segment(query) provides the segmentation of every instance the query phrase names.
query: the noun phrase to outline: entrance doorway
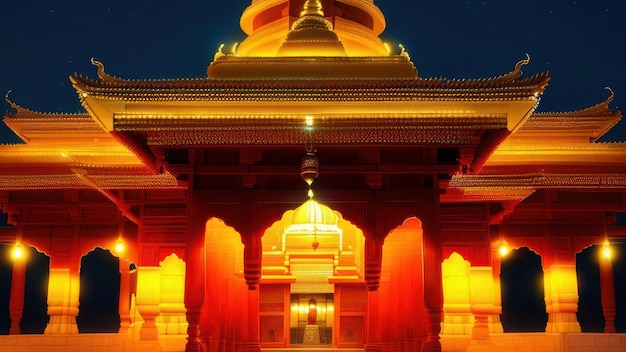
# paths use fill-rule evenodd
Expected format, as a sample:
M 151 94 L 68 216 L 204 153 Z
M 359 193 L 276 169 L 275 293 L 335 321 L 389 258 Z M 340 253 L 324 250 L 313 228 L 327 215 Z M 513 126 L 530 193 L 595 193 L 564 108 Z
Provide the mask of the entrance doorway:
M 334 322 L 334 305 L 333 294 L 329 293 L 323 293 L 319 294 L 291 294 L 290 335 L 290 345 L 328 345 L 332 344 L 332 338 Z

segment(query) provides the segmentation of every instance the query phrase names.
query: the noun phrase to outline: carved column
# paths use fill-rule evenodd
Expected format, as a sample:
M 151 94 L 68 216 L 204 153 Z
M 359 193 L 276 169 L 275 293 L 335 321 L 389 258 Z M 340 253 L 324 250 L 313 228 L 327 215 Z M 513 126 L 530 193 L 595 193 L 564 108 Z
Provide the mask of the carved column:
M 546 328 L 546 332 L 580 332 L 581 328 L 577 320 L 578 302 L 578 291 L 576 269 L 575 264 L 565 264 L 553 263 L 544 273 L 544 283 L 546 310 L 548 314 L 548 323 Z
M 378 289 L 380 284 L 382 260 L 382 243 L 371 237 L 367 237 L 365 243 L 365 279 L 368 291 L 368 300 L 367 311 L 365 351 L 370 351 L 374 352 L 381 351 L 380 325 L 379 306 L 379 294 Z
M 126 334 L 128 333 L 131 320 L 130 317 L 130 269 L 128 260 L 120 257 L 120 281 L 119 304 L 120 323 L 120 327 L 119 334 Z
M 613 270 L 611 258 L 607 258 L 603 257 L 600 261 L 599 266 L 600 270 L 601 300 L 602 309 L 605 320 L 604 333 L 615 333 L 616 331 L 615 325 L 616 309 L 615 291 Z
M 466 350 L 475 352 L 480 351 L 492 351 L 494 346 L 489 337 L 488 316 L 494 313 L 494 295 L 493 276 L 491 267 L 483 266 L 485 267 L 469 267 L 469 274 L 470 300 L 470 310 L 474 317 L 475 321 L 472 330 L 470 347 Z
M 422 348 L 422 352 L 441 352 L 440 334 L 441 330 L 441 323 L 443 319 L 443 293 L 441 267 L 442 259 L 441 238 L 438 225 L 438 216 L 431 214 L 431 217 L 423 219 L 424 247 L 424 298 L 426 309 L 426 324 L 427 336 Z
M 138 266 L 137 301 L 137 309 L 144 321 L 139 332 L 140 340 L 144 340 L 149 341 L 154 340 L 158 340 L 158 331 L 155 323 L 156 319 L 159 314 L 161 268 L 157 266 Z
M 11 323 L 9 334 L 20 334 L 20 322 L 23 314 L 25 287 L 26 265 L 23 258 L 14 260 L 13 264 L 9 308 Z
M 368 287 L 367 321 L 366 330 L 366 336 L 365 351 L 370 352 L 378 352 L 382 351 L 381 345 L 380 328 L 379 298 L 380 294 L 379 289 L 373 290 Z
M 260 351 L 259 329 L 259 296 L 258 287 L 261 276 L 262 264 L 262 250 L 261 237 L 254 234 L 245 237 L 244 244 L 244 277 L 249 289 L 248 294 L 248 331 L 247 350 L 250 352 L 256 352 Z
M 46 334 L 78 334 L 78 329 L 76 319 L 78 312 L 80 284 L 80 280 L 78 271 L 71 270 L 68 268 L 51 268 L 49 274 L 48 297 L 48 314 L 50 317 L 48 324 L 44 332 Z
M 501 268 L 501 255 L 500 250 L 497 246 L 493 246 L 491 254 L 491 258 L 494 292 L 494 310 L 492 314 L 488 316 L 489 322 L 489 326 L 490 332 L 495 333 L 503 333 L 503 329 L 500 317 L 502 313 L 501 282 L 500 276 Z
M 202 344 L 200 338 L 200 331 L 201 313 L 205 298 L 205 280 L 206 270 L 205 263 L 204 222 L 196 220 L 190 224 L 187 235 L 186 258 L 185 295 L 184 301 L 186 310 L 186 318 L 188 323 L 187 334 L 186 352 L 202 352 Z

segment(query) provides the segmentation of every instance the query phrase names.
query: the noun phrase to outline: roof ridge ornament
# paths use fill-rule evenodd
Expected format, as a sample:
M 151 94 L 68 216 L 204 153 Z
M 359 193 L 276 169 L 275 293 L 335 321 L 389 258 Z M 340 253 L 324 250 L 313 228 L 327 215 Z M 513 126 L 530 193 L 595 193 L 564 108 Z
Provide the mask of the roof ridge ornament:
M 574 112 L 574 115 L 578 115 L 582 116 L 595 114 L 602 115 L 606 114 L 613 113 L 609 106 L 610 103 L 613 102 L 615 94 L 612 88 L 606 86 L 605 89 L 609 92 L 609 96 L 603 101 L 592 106 Z
M 112 76 L 105 72 L 103 63 L 97 60 L 93 57 L 90 60 L 92 64 L 98 68 L 97 73 L 98 77 L 102 80 L 106 82 L 124 82 L 124 80 L 120 78 L 113 76 Z
M 511 82 L 517 79 L 523 75 L 522 67 L 530 63 L 530 56 L 527 52 L 526 54 L 526 58 L 518 61 L 515 66 L 513 71 L 507 73 L 495 78 L 496 81 L 503 82 Z
M 29 110 L 12 101 L 9 97 L 9 96 L 12 91 L 13 90 L 9 90 L 5 95 L 5 100 L 12 108 L 17 110 L 18 112 L 29 111 Z

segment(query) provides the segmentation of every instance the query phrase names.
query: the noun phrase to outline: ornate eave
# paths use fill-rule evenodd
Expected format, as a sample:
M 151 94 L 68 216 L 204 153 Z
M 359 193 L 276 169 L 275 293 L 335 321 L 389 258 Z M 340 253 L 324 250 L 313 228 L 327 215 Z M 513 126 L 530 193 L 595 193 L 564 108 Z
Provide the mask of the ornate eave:
M 453 175 L 448 186 L 452 188 L 459 188 L 465 190 L 518 189 L 571 189 L 602 190 L 609 191 L 626 189 L 626 173 L 600 174 L 593 173 L 577 174 L 559 174 L 537 173 L 535 174 L 501 175 Z
M 492 155 L 486 164 L 489 167 L 493 167 L 511 165 L 521 165 L 525 168 L 535 165 L 542 165 L 542 167 L 564 165 L 587 165 L 588 168 L 605 165 L 624 165 L 626 158 L 626 143 L 579 143 L 571 142 L 569 143 L 556 140 L 548 141 L 542 143 L 539 139 L 525 138 L 518 138 L 513 141 L 508 140 L 501 145 Z
M 367 144 L 376 145 L 411 144 L 438 145 L 474 145 L 479 143 L 482 132 L 486 129 L 506 130 L 506 118 L 494 118 L 469 119 L 434 119 L 412 125 L 406 124 L 402 125 L 392 120 L 391 124 L 385 125 L 383 119 L 352 119 L 353 124 L 333 124 L 318 126 L 315 130 L 313 140 L 314 144 L 333 145 Z M 186 128 L 180 125 L 170 130 L 167 126 L 139 129 L 145 137 L 149 145 L 158 146 L 176 145 L 181 146 L 216 145 L 247 146 L 260 145 L 302 145 L 310 139 L 300 124 L 294 124 L 283 126 L 274 126 L 247 124 L 237 126 L 195 127 Z M 135 127 L 130 126 L 129 131 L 136 131 Z M 359 121 L 364 121 L 364 125 L 358 125 Z
M 613 91 L 607 88 L 610 93 L 609 97 L 604 101 L 589 107 L 575 111 L 561 112 L 551 112 L 535 113 L 528 118 L 511 140 L 530 138 L 537 139 L 548 138 L 554 141 L 554 137 L 564 141 L 566 139 L 586 142 L 600 138 L 621 120 L 622 114 L 620 110 L 610 108 L 609 105 L 614 99 L 614 95 Z
M 24 144 L 0 145 L 0 190 L 48 189 L 81 189 L 94 188 L 98 189 L 175 188 L 179 187 L 178 181 L 170 174 L 156 172 L 154 164 L 143 160 L 140 147 L 128 141 L 121 142 L 115 133 L 110 133 L 105 130 L 88 114 L 43 113 L 26 109 L 14 103 L 6 99 L 17 112 L 7 112 L 3 119 L 4 123 L 23 139 Z
M 313 116 L 315 120 L 340 118 L 349 119 L 386 119 L 386 122 L 394 124 L 416 118 L 416 126 L 433 121 L 437 118 L 459 118 L 464 119 L 507 118 L 506 128 L 513 130 L 532 112 L 549 79 L 544 73 L 527 79 L 503 82 L 499 79 L 450 81 L 440 79 L 386 80 L 229 80 L 196 79 L 192 80 L 140 81 L 93 80 L 80 76 L 71 77 L 86 110 L 107 130 L 128 129 L 128 124 L 132 123 L 143 128 L 161 128 L 170 123 L 182 124 L 183 128 L 192 129 L 194 123 L 209 127 L 215 127 L 227 120 L 249 129 L 258 121 L 264 124 L 277 122 L 281 120 L 298 120 L 301 126 L 305 116 Z
M 623 166 L 626 159 L 626 143 L 610 142 L 599 143 L 593 142 L 621 120 L 621 111 L 609 109 L 609 104 L 613 99 L 612 90 L 609 98 L 605 101 L 590 107 L 576 111 L 559 113 L 539 113 L 531 115 L 518 130 L 506 139 L 494 152 L 486 164 L 489 169 L 500 167 L 515 167 L 519 169 L 526 170 L 539 167 L 543 170 L 559 168 L 561 165 L 576 166 L 586 165 L 589 169 L 597 167 Z
M 170 189 L 181 188 L 177 180 L 171 174 L 151 175 L 100 175 L 88 176 L 74 173 L 62 174 L 55 174 L 48 173 L 44 174 L 0 175 L 0 190 L 41 190 L 64 189 L 85 189 L 108 190 L 139 189 Z
M 550 77 L 545 73 L 520 80 L 504 81 L 497 78 L 472 80 L 447 80 L 442 78 L 414 79 L 292 79 L 269 80 L 240 79 L 218 80 L 205 78 L 170 80 L 127 80 L 123 81 L 95 80 L 77 74 L 70 78 L 80 97 L 85 98 L 89 97 L 122 102 L 154 101 L 159 102 L 186 102 L 197 101 L 201 102 L 222 101 L 242 102 L 251 101 L 278 101 L 282 102 L 303 101 L 402 101 L 410 102 L 423 101 L 502 101 L 535 100 L 545 89 Z

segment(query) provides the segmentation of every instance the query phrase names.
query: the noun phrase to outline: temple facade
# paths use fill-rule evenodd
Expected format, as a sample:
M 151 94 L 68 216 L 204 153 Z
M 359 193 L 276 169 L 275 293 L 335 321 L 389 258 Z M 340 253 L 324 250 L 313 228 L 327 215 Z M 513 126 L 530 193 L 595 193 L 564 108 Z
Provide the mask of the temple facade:
M 624 351 L 626 336 L 615 333 L 616 303 L 611 260 L 612 243 L 626 236 L 626 230 L 615 225 L 617 213 L 626 212 L 626 142 L 596 142 L 621 119 L 621 112 L 610 107 L 614 92 L 597 105 L 567 112 L 541 113 L 535 112 L 550 78 L 546 73 L 524 76 L 530 57 L 511 65 L 511 71 L 492 78 L 451 80 L 421 77 L 405 48 L 391 49 L 378 38 L 385 28 L 385 18 L 373 0 L 253 0 L 242 14 L 240 25 L 248 37 L 238 46 L 219 49 L 202 79 L 129 80 L 112 75 L 94 58 L 97 78 L 74 74 L 70 79 L 86 112 L 77 114 L 35 112 L 6 98 L 12 108 L 2 120 L 25 143 L 0 146 L 0 207 L 11 226 L 0 229 L 0 242 L 13 250 L 9 305 L 10 335 L 0 337 L 2 350 L 48 351 L 62 345 L 70 350 L 145 351 L 248 351 L 302 349 L 335 349 L 379 351 Z M 525 247 L 540 257 L 546 321 L 545 330 L 530 334 L 507 332 L 502 323 L 501 266 L 508 251 Z M 107 334 L 88 331 L 80 317 L 86 306 L 85 259 L 96 250 L 114 259 L 117 329 Z M 575 255 L 590 247 L 597 248 L 604 333 L 584 333 L 578 320 L 579 294 Z M 49 258 L 44 291 L 47 317 L 40 335 L 20 334 L 29 296 L 28 258 L 19 254 L 33 252 Z

